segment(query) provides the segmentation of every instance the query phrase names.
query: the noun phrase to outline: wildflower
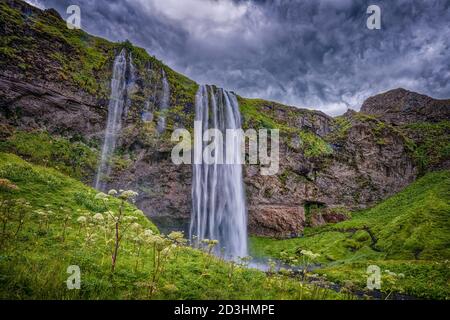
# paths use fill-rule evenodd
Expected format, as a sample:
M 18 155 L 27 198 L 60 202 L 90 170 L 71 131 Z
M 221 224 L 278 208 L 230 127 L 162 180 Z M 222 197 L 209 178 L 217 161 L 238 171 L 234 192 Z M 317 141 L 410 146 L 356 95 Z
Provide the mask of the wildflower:
M 183 245 L 187 243 L 187 239 L 184 238 L 184 233 L 179 231 L 173 231 L 175 232 L 171 232 L 168 236 L 168 238 L 175 242 L 175 243 L 179 245 Z
M 153 235 L 154 234 L 152 230 L 151 229 L 147 229 L 144 231 L 144 235 L 148 237 Z
M 184 237 L 184 233 L 180 231 L 175 231 L 171 232 L 168 236 L 168 238 L 172 240 L 176 240 Z
M 314 260 L 320 256 L 320 254 L 313 253 L 312 251 L 306 250 L 301 250 L 301 252 L 300 253 L 305 256 L 311 259 L 312 260 Z
M 162 255 L 168 255 L 170 253 L 171 247 L 169 246 L 167 247 L 165 247 L 161 252 Z
M 81 224 L 85 224 L 87 222 L 87 218 L 84 216 L 82 216 L 78 218 L 77 221 L 77 222 Z
M 117 195 L 119 193 L 114 189 L 112 189 L 108 191 L 108 195 L 113 196 Z
M 105 200 L 107 199 L 107 195 L 105 193 L 101 192 L 99 193 L 97 193 L 95 197 L 95 199 L 100 200 Z
M 132 190 L 126 190 L 128 191 L 123 191 L 120 195 L 119 197 L 124 200 L 127 200 L 132 199 L 138 196 L 138 193 Z
M 103 221 L 104 219 L 103 215 L 100 213 L 96 213 L 93 217 L 94 220 L 99 221 Z
M 140 229 L 141 227 L 141 225 L 140 224 L 135 222 L 136 223 L 131 224 L 130 228 L 133 230 L 135 230 L 135 231 Z
M 123 217 L 123 220 L 126 221 L 131 221 L 129 222 L 137 220 L 137 217 L 133 216 L 127 216 Z

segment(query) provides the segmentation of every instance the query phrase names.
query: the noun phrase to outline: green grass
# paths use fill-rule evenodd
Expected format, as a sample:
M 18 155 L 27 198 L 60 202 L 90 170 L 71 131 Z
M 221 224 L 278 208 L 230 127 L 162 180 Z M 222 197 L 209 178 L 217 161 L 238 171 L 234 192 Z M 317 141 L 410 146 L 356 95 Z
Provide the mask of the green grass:
M 5 183 L 0 180 L 0 200 L 24 199 L 29 202 L 21 231 L 14 235 L 18 222 L 13 218 L 2 233 L 0 249 L 0 299 L 148 299 L 148 288 L 144 286 L 149 282 L 154 269 L 153 258 L 153 247 L 144 246 L 138 258 L 132 235 L 125 234 L 121 247 L 115 273 L 110 272 L 111 264 L 101 231 L 94 229 L 96 237 L 88 242 L 85 238 L 85 230 L 76 222 L 81 212 L 101 212 L 105 210 L 104 203 L 95 199 L 96 191 L 69 177 L 53 169 L 30 164 L 15 155 L 0 152 L 0 179 L 7 179 L 19 188 L 13 191 L 4 187 Z M 186 247 L 177 247 L 168 257 L 164 265 L 164 270 L 157 284 L 153 299 L 324 299 L 340 299 L 348 296 L 302 283 L 298 280 L 281 275 L 269 276 L 262 272 L 237 266 L 210 255 L 200 250 Z M 78 265 L 81 270 L 81 290 L 68 290 L 66 286 L 68 265 Z M 158 232 L 156 228 L 142 213 L 136 212 L 132 204 L 128 204 L 125 210 L 137 217 L 137 221 L 142 227 Z M 48 229 L 41 228 L 39 217 L 32 213 L 38 209 L 51 211 Z M 69 214 L 65 241 L 62 240 L 63 218 L 65 214 Z M 109 207 L 116 211 L 119 204 L 114 198 L 110 198 Z M 16 214 L 24 211 L 16 210 Z
M 442 171 L 427 174 L 400 192 L 373 208 L 353 214 L 352 219 L 339 223 L 316 228 L 307 228 L 303 237 L 285 240 L 279 240 L 256 237 L 252 238 L 252 255 L 257 256 L 267 256 L 282 258 L 280 252 L 286 252 L 288 256 L 297 256 L 301 250 L 310 250 L 322 255 L 316 261 L 322 265 L 317 272 L 325 274 L 331 279 L 337 281 L 352 280 L 364 288 L 366 278 L 365 271 L 368 265 L 376 264 L 392 271 L 397 270 L 405 274 L 405 278 L 398 281 L 401 285 L 399 290 L 415 296 L 441 299 L 450 297 L 450 290 L 448 282 L 450 278 L 450 266 L 448 262 L 450 258 L 450 171 Z
M 86 182 L 91 181 L 97 167 L 98 155 L 98 150 L 89 147 L 81 142 L 72 142 L 64 138 L 52 136 L 46 132 L 42 131 L 15 131 L 5 140 L 0 142 L 0 151 L 13 153 L 22 156 L 30 162 L 54 168 L 72 177 Z

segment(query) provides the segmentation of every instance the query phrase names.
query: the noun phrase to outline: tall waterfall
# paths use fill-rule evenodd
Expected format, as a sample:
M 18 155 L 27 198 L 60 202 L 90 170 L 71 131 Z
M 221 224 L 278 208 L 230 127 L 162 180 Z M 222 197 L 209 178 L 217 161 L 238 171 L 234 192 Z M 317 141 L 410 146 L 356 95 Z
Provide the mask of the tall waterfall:
M 245 198 L 242 171 L 242 165 L 238 164 L 210 164 L 197 164 L 194 160 L 193 169 L 192 200 L 192 211 L 190 229 L 190 236 L 192 240 L 195 235 L 198 240 L 207 239 L 219 240 L 218 248 L 229 258 L 243 257 L 247 255 L 247 222 Z M 225 138 L 226 129 L 241 129 L 241 120 L 238 103 L 235 95 L 222 89 L 216 89 L 210 86 L 201 86 L 196 96 L 195 114 L 195 120 L 202 122 L 202 132 L 196 132 L 194 139 L 202 146 L 201 155 L 206 144 L 202 139 L 203 132 L 208 129 L 215 128 L 220 130 Z M 224 140 L 223 155 L 226 159 L 226 152 L 231 152 L 234 159 L 241 156 L 240 142 L 234 141 L 231 148 L 225 149 L 226 144 Z
M 166 124 L 166 117 L 165 113 L 168 108 L 169 108 L 170 94 L 170 89 L 168 81 L 164 70 L 162 70 L 162 96 L 160 104 L 160 108 L 159 108 L 161 113 L 158 120 L 157 129 L 159 133 L 163 132 L 165 130 Z
M 120 132 L 122 116 L 127 88 L 126 73 L 127 65 L 126 52 L 124 48 L 114 60 L 112 80 L 111 81 L 111 92 L 109 102 L 108 111 L 107 126 L 105 132 L 105 136 L 101 154 L 101 158 L 95 181 L 95 188 L 99 190 L 104 190 L 106 187 L 105 177 L 109 176 L 111 172 L 110 159 L 116 146 L 117 137 Z

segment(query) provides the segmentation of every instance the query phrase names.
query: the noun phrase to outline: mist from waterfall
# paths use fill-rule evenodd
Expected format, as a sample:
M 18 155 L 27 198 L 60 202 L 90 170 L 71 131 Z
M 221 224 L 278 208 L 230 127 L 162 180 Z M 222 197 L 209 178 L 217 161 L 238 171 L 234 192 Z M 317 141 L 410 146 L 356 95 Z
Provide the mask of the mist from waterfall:
M 111 168 L 110 161 L 115 149 L 118 136 L 120 132 L 126 94 L 127 88 L 126 73 L 127 67 L 126 50 L 123 48 L 119 55 L 115 58 L 113 66 L 113 72 L 111 82 L 111 91 L 108 108 L 107 126 L 106 127 L 104 141 L 101 154 L 101 159 L 98 168 L 94 186 L 96 189 L 105 191 L 106 186 L 105 177 L 109 176 L 111 172 Z
M 160 115 L 158 120 L 157 129 L 159 133 L 161 133 L 165 130 L 166 126 L 166 117 L 165 113 L 168 108 L 169 108 L 170 96 L 170 89 L 168 81 L 164 70 L 162 70 L 162 96 L 160 104 Z
M 247 256 L 247 217 L 242 170 L 242 164 L 218 164 L 218 156 L 214 164 L 209 164 L 194 162 L 193 167 L 192 202 L 192 210 L 190 228 L 190 238 L 199 241 L 206 239 L 219 240 L 216 253 L 223 252 L 227 258 L 234 258 Z M 196 94 L 195 115 L 195 120 L 202 122 L 202 132 L 195 132 L 194 137 L 196 146 L 201 146 L 201 150 L 195 150 L 196 155 L 201 155 L 207 143 L 203 142 L 202 137 L 204 130 L 215 128 L 220 130 L 225 137 L 226 129 L 241 129 L 241 117 L 236 96 L 232 93 L 209 86 L 201 86 Z M 230 143 L 231 147 L 226 150 L 224 141 L 222 154 L 225 159 L 227 152 L 231 152 L 234 160 L 241 156 L 241 145 L 238 138 Z

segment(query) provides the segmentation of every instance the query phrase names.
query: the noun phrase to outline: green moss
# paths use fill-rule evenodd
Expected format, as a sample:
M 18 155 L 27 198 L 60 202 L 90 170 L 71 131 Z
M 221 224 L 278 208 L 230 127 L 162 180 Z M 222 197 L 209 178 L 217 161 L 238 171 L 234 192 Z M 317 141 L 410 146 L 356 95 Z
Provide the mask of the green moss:
M 281 129 L 284 127 L 282 123 L 277 123 L 273 118 L 269 116 L 267 112 L 261 112 L 260 105 L 265 101 L 260 99 L 249 99 L 239 98 L 239 105 L 240 109 L 243 119 L 244 123 L 244 127 L 253 129 L 257 130 L 262 128 L 273 129 Z
M 24 22 L 24 16 L 17 10 L 9 6 L 6 3 L 2 2 L 0 4 L 0 22 L 4 28 L 5 27 L 8 26 L 9 28 L 18 27 L 22 26 Z
M 313 133 L 306 131 L 299 131 L 298 133 L 300 137 L 301 147 L 306 157 L 320 157 L 324 156 L 331 155 L 333 151 L 330 145 L 317 135 Z
M 427 123 L 425 122 L 412 124 L 403 126 L 402 129 L 415 140 L 414 148 L 414 158 L 422 173 L 428 169 L 450 159 L 450 121 L 442 121 L 437 123 Z
M 349 131 L 352 126 L 351 121 L 345 117 L 341 116 L 339 116 L 334 118 L 333 125 L 331 132 L 325 137 L 326 141 L 332 142 L 345 141 L 347 137 Z

